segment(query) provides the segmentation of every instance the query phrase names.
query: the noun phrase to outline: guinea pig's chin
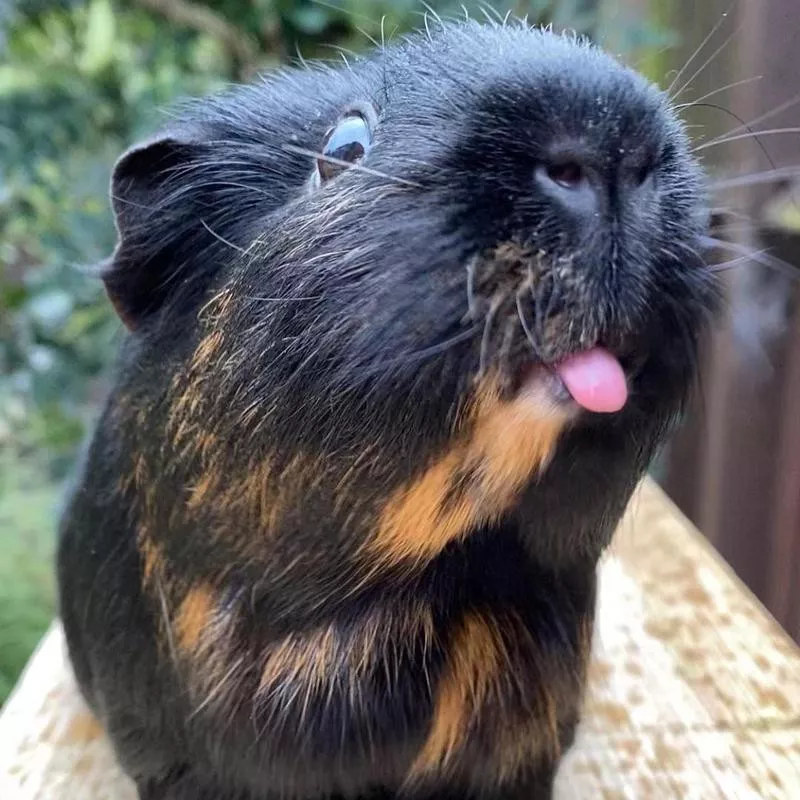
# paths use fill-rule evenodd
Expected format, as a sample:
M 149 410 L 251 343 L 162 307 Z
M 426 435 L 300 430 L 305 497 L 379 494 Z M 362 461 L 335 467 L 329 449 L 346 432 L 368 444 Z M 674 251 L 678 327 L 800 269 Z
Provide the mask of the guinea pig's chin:
M 521 370 L 514 393 L 515 399 L 523 400 L 528 399 L 540 406 L 548 407 L 555 411 L 573 416 L 578 413 L 579 407 L 570 394 L 564 382 L 553 367 L 539 363 L 530 363 Z

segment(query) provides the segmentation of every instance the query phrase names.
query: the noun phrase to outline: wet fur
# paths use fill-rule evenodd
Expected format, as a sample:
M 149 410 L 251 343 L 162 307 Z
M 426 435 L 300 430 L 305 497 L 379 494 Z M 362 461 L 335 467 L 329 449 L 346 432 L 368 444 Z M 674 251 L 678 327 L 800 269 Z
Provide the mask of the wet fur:
M 254 800 L 394 797 L 501 799 L 548 797 L 560 757 L 574 737 L 591 638 L 596 566 L 633 489 L 682 407 L 691 382 L 699 335 L 713 305 L 713 284 L 697 250 L 705 227 L 701 177 L 682 130 L 660 92 L 584 43 L 515 25 L 487 27 L 469 23 L 410 38 L 345 67 L 286 72 L 187 107 L 171 129 L 122 156 L 111 183 L 120 241 L 103 274 L 110 297 L 132 331 L 123 346 L 113 391 L 100 419 L 62 526 L 58 561 L 63 619 L 78 680 L 145 800 Z M 569 414 L 542 395 L 538 404 L 515 397 L 525 370 L 597 341 L 615 350 L 636 373 L 628 406 L 611 418 Z M 533 173 L 555 134 L 589 152 L 609 182 L 651 164 L 656 186 L 645 203 L 612 192 L 598 224 L 582 227 L 534 185 Z M 364 170 L 351 169 L 321 188 L 310 189 L 313 161 L 301 151 L 318 151 L 327 130 L 353 102 L 372 103 L 380 119 Z

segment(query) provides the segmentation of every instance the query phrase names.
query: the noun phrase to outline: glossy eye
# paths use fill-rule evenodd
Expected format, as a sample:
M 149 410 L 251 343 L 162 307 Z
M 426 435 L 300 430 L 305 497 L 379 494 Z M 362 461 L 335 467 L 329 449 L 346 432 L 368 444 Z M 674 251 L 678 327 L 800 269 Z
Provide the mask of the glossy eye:
M 352 114 L 342 119 L 335 127 L 330 130 L 325 139 L 322 150 L 323 155 L 328 158 L 317 158 L 317 167 L 321 181 L 326 181 L 334 177 L 346 169 L 348 164 L 355 163 L 364 156 L 369 149 L 371 142 L 371 132 L 367 121 L 359 114 Z
M 574 189 L 578 188 L 582 185 L 586 178 L 584 170 L 582 166 L 575 162 L 567 162 L 560 164 L 553 164 L 547 167 L 547 177 L 554 183 L 565 189 Z

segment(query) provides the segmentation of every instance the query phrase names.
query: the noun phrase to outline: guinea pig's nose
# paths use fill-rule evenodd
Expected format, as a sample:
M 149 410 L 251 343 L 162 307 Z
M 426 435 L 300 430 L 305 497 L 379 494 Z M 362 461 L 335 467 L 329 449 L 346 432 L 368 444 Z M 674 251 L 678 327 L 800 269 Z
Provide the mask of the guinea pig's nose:
M 536 170 L 535 176 L 539 188 L 577 215 L 584 217 L 596 216 L 601 211 L 601 199 L 604 194 L 601 175 L 588 164 L 578 159 L 541 164 Z

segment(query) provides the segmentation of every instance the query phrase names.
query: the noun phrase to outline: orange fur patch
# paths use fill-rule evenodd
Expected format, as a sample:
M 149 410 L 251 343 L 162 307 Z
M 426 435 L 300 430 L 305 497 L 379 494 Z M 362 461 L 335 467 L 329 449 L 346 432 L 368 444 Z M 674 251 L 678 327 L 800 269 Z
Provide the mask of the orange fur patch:
M 170 387 L 171 407 L 169 417 L 169 426 L 176 448 L 180 448 L 181 444 L 187 441 L 199 446 L 198 440 L 202 433 L 197 423 L 204 417 L 202 413 L 206 402 L 203 390 L 203 384 L 207 379 L 224 342 L 223 324 L 232 307 L 233 294 L 230 288 L 225 288 L 216 294 L 199 312 L 198 318 L 205 332 L 194 351 L 186 373 L 177 375 L 173 378 Z
M 209 587 L 202 585 L 198 585 L 189 590 L 180 604 L 174 620 L 174 627 L 178 646 L 185 653 L 193 653 L 200 647 L 204 632 L 209 628 L 215 608 L 215 598 Z
M 140 527 L 137 537 L 137 541 L 142 560 L 142 584 L 145 588 L 150 584 L 154 576 L 161 574 L 163 563 L 161 548 L 154 543 L 145 527 Z
M 486 614 L 471 612 L 466 614 L 454 636 L 443 675 L 438 686 L 433 716 L 427 738 L 408 775 L 408 784 L 413 785 L 431 775 L 452 771 L 470 739 L 480 730 L 482 746 L 491 748 L 486 757 L 498 786 L 511 781 L 524 769 L 543 760 L 554 760 L 560 755 L 559 724 L 560 714 L 569 715 L 570 708 L 579 700 L 575 677 L 567 667 L 558 668 L 553 664 L 545 665 L 527 629 L 513 614 L 502 619 Z M 536 669 L 536 663 L 556 684 L 535 686 L 530 675 L 517 684 L 518 671 L 525 668 Z M 527 685 L 531 695 L 520 695 Z
M 422 561 L 435 557 L 452 541 L 464 535 L 476 526 L 497 520 L 506 512 L 528 480 L 547 465 L 568 419 L 565 413 L 532 396 L 520 395 L 509 401 L 501 401 L 492 386 L 479 393 L 474 409 L 471 434 L 465 440 L 457 441 L 447 453 L 425 471 L 421 477 L 395 493 L 383 510 L 375 537 L 366 544 L 371 557 L 377 554 L 382 563 L 396 564 L 408 561 Z M 466 469 L 474 475 L 465 491 L 451 503 L 445 502 L 458 478 Z
M 213 472 L 209 471 L 204 473 L 198 481 L 191 487 L 187 507 L 190 511 L 194 511 L 201 507 L 209 498 L 218 481 L 218 475 Z
M 446 767 L 468 735 L 470 727 L 487 698 L 504 678 L 504 672 L 508 663 L 508 656 L 503 639 L 494 619 L 475 613 L 468 613 L 456 633 L 450 650 L 446 669 L 438 688 L 432 725 L 424 745 L 411 770 L 412 775 Z

